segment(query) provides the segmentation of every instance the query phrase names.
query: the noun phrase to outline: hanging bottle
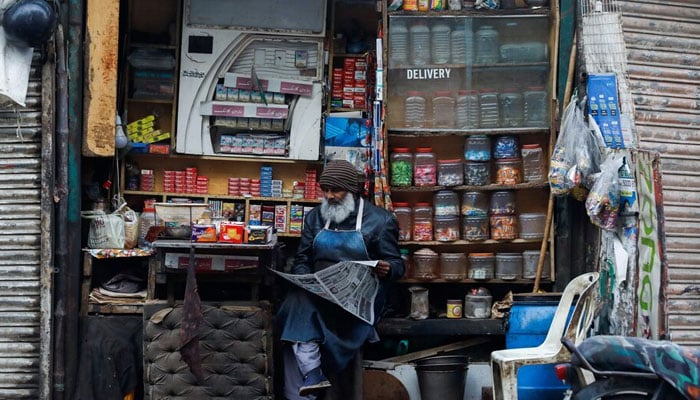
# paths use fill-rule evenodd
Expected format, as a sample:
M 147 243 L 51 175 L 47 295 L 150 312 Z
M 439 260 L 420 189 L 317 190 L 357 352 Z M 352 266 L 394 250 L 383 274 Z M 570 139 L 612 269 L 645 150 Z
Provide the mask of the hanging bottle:
M 633 214 L 637 210 L 636 201 L 637 193 L 635 179 L 631 172 L 630 168 L 625 157 L 623 157 L 622 164 L 618 171 L 618 175 L 620 199 L 620 214 L 625 215 Z

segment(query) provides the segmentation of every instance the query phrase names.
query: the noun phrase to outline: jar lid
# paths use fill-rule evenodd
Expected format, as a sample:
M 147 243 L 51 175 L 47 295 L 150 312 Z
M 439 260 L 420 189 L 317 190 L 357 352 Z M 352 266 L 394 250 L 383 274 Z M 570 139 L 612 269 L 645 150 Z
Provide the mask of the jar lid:
M 520 148 L 525 149 L 537 149 L 542 147 L 538 144 L 524 144 L 520 146 L 522 147 Z
M 410 152 L 410 149 L 406 147 L 398 147 L 393 149 L 393 152 L 400 153 L 406 153 Z
M 416 202 L 415 205 L 417 207 L 431 207 L 431 204 L 428 202 Z
M 486 252 L 488 253 L 469 253 L 469 257 L 494 257 L 495 255 L 494 253 L 490 253 Z
M 481 93 L 495 93 L 496 91 L 495 89 L 489 88 L 483 88 L 478 91 Z
M 543 91 L 545 90 L 544 86 L 531 86 L 527 88 L 527 89 L 531 91 Z
M 521 158 L 501 158 L 503 159 L 499 159 L 495 160 L 495 163 L 516 163 L 521 161 Z
M 450 92 L 452 91 L 436 91 L 435 94 L 435 96 L 444 97 L 450 97 L 452 93 Z
M 409 203 L 407 202 L 395 202 L 393 203 L 394 207 L 408 207 L 409 205 Z
M 464 253 L 440 253 L 440 257 L 443 258 L 462 258 L 466 256 L 466 254 Z
M 511 93 L 518 92 L 518 89 L 514 87 L 508 87 L 510 88 L 505 88 L 504 87 L 503 92 Z
M 437 162 L 440 164 L 456 163 L 460 163 L 462 162 L 461 159 L 451 159 L 447 160 L 438 160 Z
M 432 148 L 430 147 L 419 147 L 421 148 L 416 148 L 416 152 L 421 153 L 430 153 L 432 152 Z
M 418 91 L 407 91 L 406 94 L 408 96 L 423 96 L 424 94 L 424 92 Z

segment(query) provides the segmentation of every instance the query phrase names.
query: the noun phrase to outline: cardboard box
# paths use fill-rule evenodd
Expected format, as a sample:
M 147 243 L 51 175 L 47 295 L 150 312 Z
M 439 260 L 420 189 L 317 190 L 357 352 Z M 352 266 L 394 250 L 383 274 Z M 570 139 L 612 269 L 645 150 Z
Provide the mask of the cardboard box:
M 202 102 L 200 106 L 200 115 L 204 116 L 227 117 L 261 118 L 280 119 L 286 119 L 289 115 L 287 105 L 273 104 L 263 105 L 265 104 L 233 102 L 211 101 L 209 102 Z
M 245 232 L 245 224 L 241 222 L 222 222 L 219 227 L 219 241 L 227 243 L 243 243 L 244 239 Z
M 258 268 L 258 256 L 226 255 L 202 254 L 195 254 L 194 258 L 195 268 L 196 272 L 212 272 L 221 271 L 219 272 Z M 165 256 L 164 264 L 167 269 L 187 269 L 189 264 L 190 255 L 186 253 L 166 253 Z
M 250 225 L 246 228 L 247 236 L 247 243 L 252 244 L 264 244 L 268 243 L 272 241 L 273 230 L 271 226 L 250 226 Z

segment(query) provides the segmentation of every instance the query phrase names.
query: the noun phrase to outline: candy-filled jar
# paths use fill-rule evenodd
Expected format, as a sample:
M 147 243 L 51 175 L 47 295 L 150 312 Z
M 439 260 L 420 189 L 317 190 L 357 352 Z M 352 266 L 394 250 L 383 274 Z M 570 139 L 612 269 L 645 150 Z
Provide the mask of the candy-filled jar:
M 394 186 L 403 186 L 401 187 L 411 186 L 413 182 L 413 155 L 408 148 L 399 147 L 401 148 L 394 148 L 390 156 L 391 166 L 391 184 Z
M 435 216 L 458 216 L 460 213 L 460 206 L 459 197 L 457 193 L 451 190 L 439 190 L 434 196 L 433 204 Z
M 459 221 L 459 216 L 436 216 L 434 219 L 434 237 L 436 241 L 447 242 L 459 240 L 460 236 Z
M 399 227 L 399 240 L 403 241 L 407 241 L 411 240 L 412 226 L 412 209 L 407 202 L 394 202 L 394 213 L 397 219 Z
M 452 159 L 448 160 L 438 160 L 438 184 L 442 186 L 454 186 L 463 184 L 463 162 L 459 159 Z
M 413 210 L 413 229 L 412 236 L 414 241 L 433 241 L 433 207 L 428 203 L 420 202 L 415 204 Z
M 493 152 L 492 154 L 494 159 L 503 159 L 516 158 L 520 157 L 520 151 L 519 140 L 517 136 L 513 135 L 503 135 L 501 136 L 497 136 L 493 142 Z
M 414 186 L 435 186 L 437 179 L 437 164 L 435 155 L 430 147 L 423 148 L 417 148 L 414 158 Z

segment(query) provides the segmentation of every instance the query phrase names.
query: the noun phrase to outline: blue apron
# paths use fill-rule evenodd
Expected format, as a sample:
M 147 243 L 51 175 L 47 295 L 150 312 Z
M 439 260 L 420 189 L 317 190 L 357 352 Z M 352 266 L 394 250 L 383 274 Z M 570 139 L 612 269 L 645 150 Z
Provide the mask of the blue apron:
M 341 308 L 317 296 L 313 295 L 301 289 L 290 291 L 277 314 L 281 330 L 281 340 L 293 342 L 305 342 L 316 341 L 320 342 L 323 367 L 333 371 L 342 371 L 366 341 L 376 336 L 374 328 L 365 322 L 353 316 Z M 314 256 L 314 266 L 317 271 L 340 261 L 369 260 L 369 256 L 362 236 L 361 229 L 364 205 L 361 197 L 354 230 L 330 230 L 330 221 L 326 221 L 324 228 L 316 235 L 313 242 Z

